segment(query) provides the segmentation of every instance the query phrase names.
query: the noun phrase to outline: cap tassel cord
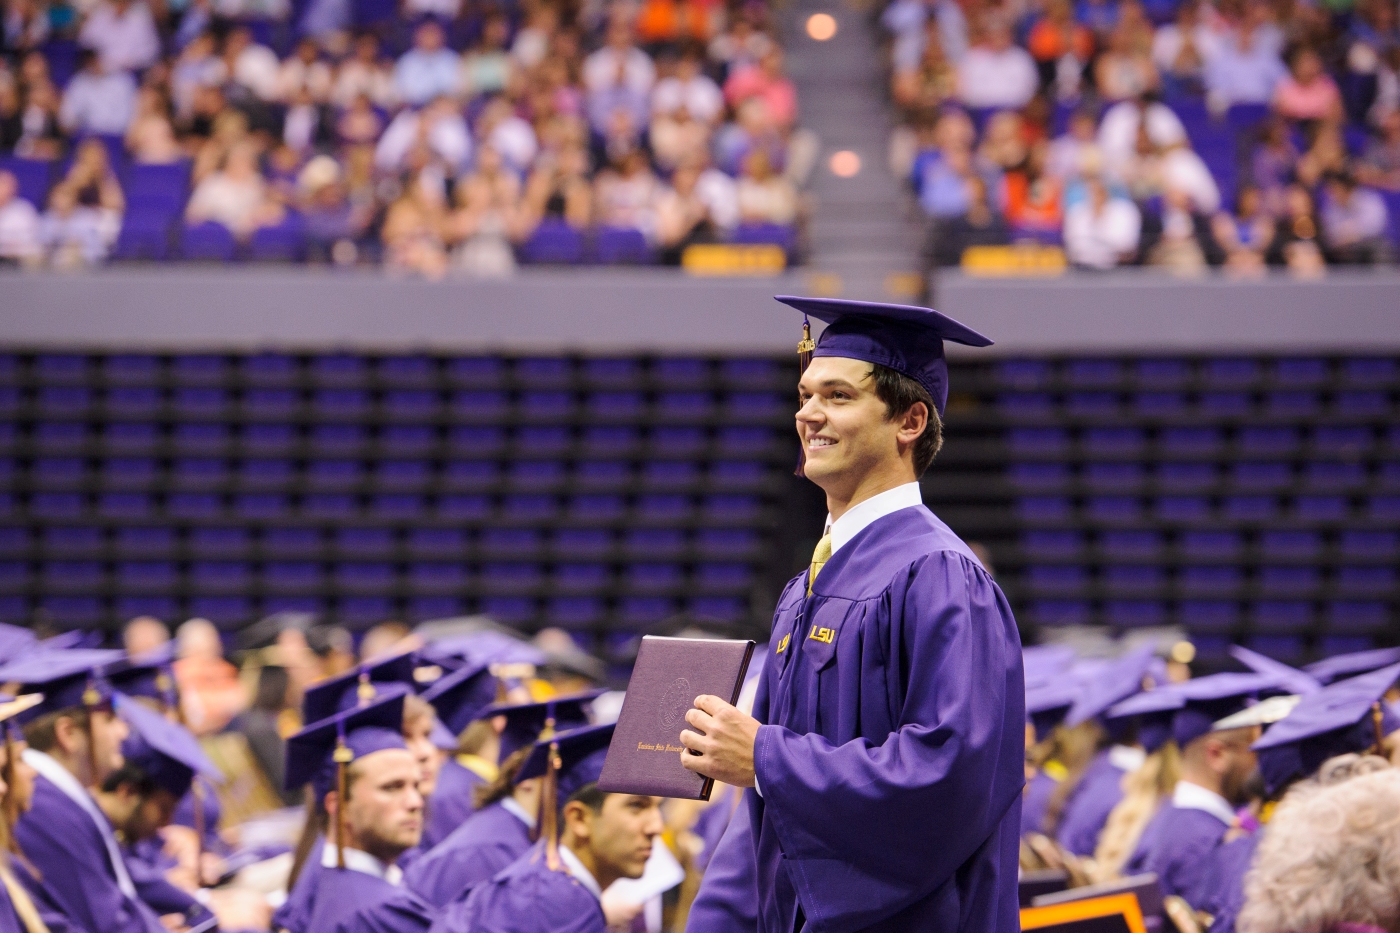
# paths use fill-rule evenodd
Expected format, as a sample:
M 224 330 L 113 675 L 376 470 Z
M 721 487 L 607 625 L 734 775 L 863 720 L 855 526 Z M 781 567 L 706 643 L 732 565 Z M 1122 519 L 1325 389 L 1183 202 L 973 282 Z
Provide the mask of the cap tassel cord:
M 203 859 L 205 852 L 205 836 L 206 826 L 204 789 L 199 776 L 195 775 L 191 785 L 194 831 L 197 837 L 197 850 L 196 875 L 201 887 L 203 887 Z
M 90 679 L 88 684 L 83 694 L 82 700 L 87 713 L 87 724 L 86 729 L 88 744 L 88 753 L 91 781 L 94 787 L 101 783 L 102 776 L 99 771 L 96 745 L 95 740 L 94 718 L 97 708 L 101 701 L 101 694 Z
M 6 761 L 3 773 L 5 784 L 12 790 L 4 797 L 3 808 L 3 815 L 8 831 L 8 841 L 10 850 L 15 853 L 20 852 L 17 839 L 13 831 L 19 816 L 19 805 L 18 794 L 13 790 L 16 786 L 16 752 L 11 722 L 3 725 L 4 733 L 4 744 L 6 755 Z
M 353 759 L 353 754 L 346 744 L 344 735 L 342 730 L 337 737 L 337 745 L 332 755 L 336 766 L 337 801 L 334 832 L 338 870 L 346 868 L 344 855 L 345 839 L 345 831 L 344 810 L 348 787 L 348 765 Z M 337 727 L 343 730 L 343 723 Z
M 557 742 L 552 742 L 549 749 L 549 755 L 541 795 L 541 811 L 539 823 L 545 843 L 546 866 L 552 871 L 562 871 L 562 864 L 559 852 L 557 796 L 557 772 L 560 766 Z
M 797 347 L 799 359 L 800 374 L 804 374 L 811 362 L 816 346 L 811 336 L 810 320 L 804 315 L 803 326 L 803 336 Z M 798 462 L 793 475 L 800 477 L 805 477 L 805 446 L 800 444 Z M 799 404 L 801 403 L 799 392 Z
M 1380 702 L 1374 702 L 1371 708 L 1371 714 L 1375 735 L 1375 742 L 1374 753 L 1378 755 L 1384 755 L 1384 736 L 1383 715 Z

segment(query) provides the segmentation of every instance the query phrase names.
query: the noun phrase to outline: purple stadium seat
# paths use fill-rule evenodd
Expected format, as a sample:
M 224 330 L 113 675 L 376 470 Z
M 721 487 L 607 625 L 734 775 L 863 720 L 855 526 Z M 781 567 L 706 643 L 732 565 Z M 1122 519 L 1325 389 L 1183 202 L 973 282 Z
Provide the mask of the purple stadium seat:
M 415 558 L 435 559 L 460 558 L 465 549 L 467 541 L 466 533 L 459 529 L 434 529 L 420 528 L 410 529 L 406 541 L 408 552 Z
M 624 535 L 623 544 L 624 552 L 633 557 L 656 558 L 678 558 L 685 550 L 685 536 L 681 531 L 673 529 L 653 528 L 651 529 L 631 529 Z
M 185 226 L 182 233 L 181 252 L 186 260 L 219 262 L 226 263 L 234 261 L 236 252 L 236 244 L 232 234 L 225 226 L 213 221 L 208 221 L 198 224 Z
M 451 521 L 468 522 L 484 521 L 492 515 L 492 503 L 490 497 L 475 495 L 446 495 L 438 498 L 435 505 L 435 514 L 439 519 Z
M 437 366 L 434 360 L 425 356 L 404 356 L 396 355 L 381 358 L 377 363 L 376 371 L 379 381 L 386 386 L 403 389 L 410 388 L 431 388 L 437 375 Z
M 409 566 L 407 582 L 411 590 L 416 593 L 442 595 L 453 595 L 459 593 L 467 586 L 469 578 L 466 570 L 458 563 L 416 563 Z
M 1095 491 L 1121 491 L 1137 489 L 1145 479 L 1145 470 L 1142 464 L 1134 463 L 1091 463 L 1084 466 L 1083 479 L 1088 488 Z
M 370 496 L 368 504 L 369 514 L 373 517 L 385 520 L 404 521 L 419 518 L 426 506 L 426 501 L 423 496 L 411 494 L 379 494 Z
M 674 613 L 676 604 L 670 599 L 659 597 L 638 597 L 626 597 L 619 602 L 619 608 L 622 619 L 630 624 L 645 624 L 662 622 Z
M 547 522 L 555 520 L 559 514 L 560 508 L 558 500 L 554 496 L 544 495 L 530 495 L 508 495 L 502 498 L 501 511 L 503 520 L 511 522 Z
M 670 564 L 640 563 L 631 565 L 624 571 L 623 582 L 626 592 L 633 594 L 646 594 L 669 593 L 678 588 L 684 580 L 680 565 Z
M 507 489 L 523 491 L 550 491 L 562 488 L 567 475 L 564 463 L 557 461 L 519 461 L 509 465 L 506 474 Z
M 1050 626 L 1082 625 L 1090 622 L 1091 608 L 1087 602 L 1076 600 L 1032 600 L 1027 603 L 1027 614 L 1037 625 Z
M 29 201 L 41 212 L 46 208 L 48 192 L 52 182 L 54 164 L 49 161 L 7 157 L 0 159 L 0 170 L 8 171 L 15 176 L 19 195 Z
M 1140 523 L 1143 517 L 1143 505 L 1140 499 L 1130 496 L 1092 496 L 1085 502 L 1085 513 L 1090 520 L 1097 523 L 1122 526 Z
M 1088 573 L 1084 567 L 1071 565 L 1053 565 L 1049 566 L 1030 566 L 1025 569 L 1024 584 L 1032 593 L 1060 595 L 1078 593 L 1088 582 Z
M 1315 567 L 1279 566 L 1267 566 L 1260 568 L 1257 579 L 1258 590 L 1264 597 L 1293 596 L 1305 596 L 1314 594 L 1320 585 L 1321 578 L 1320 571 Z
M 1316 555 L 1322 548 L 1322 539 L 1316 532 L 1300 531 L 1265 531 L 1260 535 L 1259 546 L 1264 555 L 1270 557 L 1308 557 Z
M 1348 519 L 1351 510 L 1348 500 L 1341 496 L 1321 496 L 1303 495 L 1294 500 L 1294 513 L 1300 520 L 1309 521 L 1338 522 Z
M 534 264 L 576 264 L 584 261 L 585 245 L 582 233 L 567 223 L 559 220 L 544 220 L 520 249 L 522 262 Z
M 191 551 L 197 558 L 237 558 L 245 556 L 251 547 L 251 535 L 245 528 L 219 528 L 195 528 L 190 533 L 188 545 Z
M 431 453 L 437 443 L 438 435 L 434 428 L 423 425 L 389 425 L 380 430 L 380 442 L 382 449 L 393 452 L 397 456 L 425 455 Z
M 366 428 L 356 424 L 324 424 L 313 426 L 309 439 L 312 451 L 319 456 L 350 456 L 360 453 L 368 442 L 369 436 Z M 351 418 L 350 411 L 354 410 L 355 402 L 347 400 L 346 407 L 337 408 L 330 406 L 326 406 L 324 417 L 331 417 L 331 412 L 338 412 L 341 418 Z
M 795 251 L 797 243 L 797 232 L 795 226 L 775 223 L 742 223 L 734 231 L 730 242 L 742 245 L 772 245 L 780 247 L 790 258 Z
M 38 488 L 48 490 L 76 489 L 84 483 L 88 474 L 88 466 L 85 460 L 78 458 L 63 457 L 59 458 L 42 458 L 34 462 L 31 477 Z
M 1106 589 L 1111 593 L 1128 594 L 1154 591 L 1164 585 L 1166 577 L 1164 568 L 1157 566 L 1127 565 L 1110 565 L 1103 569 L 1102 581 Z
M 572 442 L 572 433 L 568 428 L 558 427 L 525 427 L 518 430 L 515 439 L 518 451 L 525 454 L 540 455 L 556 455 L 563 454 Z
M 737 563 L 715 563 L 713 564 L 701 564 L 696 567 L 693 581 L 696 591 L 710 593 L 746 593 L 753 583 L 753 571 L 747 564 Z
M 397 578 L 392 563 L 347 562 L 337 565 L 332 572 L 332 583 L 339 591 L 363 594 L 368 593 L 377 594 L 389 592 L 394 586 Z
M 122 226 L 112 254 L 113 259 L 131 261 L 139 260 L 164 261 L 170 257 L 173 232 L 178 213 L 164 208 L 139 205 L 129 205 L 122 220 Z
M 102 586 L 105 576 L 102 563 L 94 561 L 49 561 L 40 566 L 40 584 L 43 590 L 51 592 L 79 592 L 96 590 Z
M 544 583 L 544 575 L 542 567 L 536 563 L 514 562 L 489 562 L 482 565 L 481 570 L 480 583 L 484 592 L 499 595 L 516 595 L 532 593 Z
M 324 574 L 321 565 L 308 562 L 268 562 L 263 565 L 262 578 L 264 586 L 268 591 L 281 594 L 301 594 L 315 592 L 323 586 Z
M 736 528 L 734 529 L 703 529 L 697 532 L 695 540 L 695 550 L 705 557 L 735 559 L 757 555 L 761 541 L 754 529 Z
M 645 464 L 642 473 L 643 488 L 655 490 L 682 490 L 692 487 L 700 477 L 699 465 L 690 461 L 653 461 Z
M 1387 627 L 1389 614 L 1387 605 L 1383 602 L 1359 601 L 1337 601 L 1328 603 L 1324 609 L 1325 627 L 1328 633 L 1334 635 L 1374 635 L 1380 633 Z
M 55 418 L 70 418 L 85 415 L 93 405 L 96 397 L 92 389 L 76 386 L 46 386 L 39 389 L 35 399 L 35 406 L 40 417 Z
M 1178 606 L 1178 623 L 1184 625 L 1190 632 L 1206 632 L 1217 633 L 1228 632 L 1239 625 L 1239 613 L 1237 604 L 1233 602 L 1209 600 L 1183 600 Z
M 1110 625 L 1121 628 L 1146 627 L 1165 625 L 1167 618 L 1166 606 L 1161 602 L 1150 600 L 1122 600 L 1112 599 L 1106 601 L 1104 605 L 1105 621 Z
M 570 498 L 568 506 L 568 516 L 571 521 L 589 523 L 601 523 L 617 521 L 622 518 L 626 511 L 625 500 L 619 495 L 578 495 Z
M 582 595 L 598 594 L 609 584 L 610 573 L 606 565 L 593 563 L 564 563 L 556 566 L 552 576 L 553 587 L 557 592 Z
M 274 226 L 262 227 L 255 231 L 250 241 L 248 255 L 251 260 L 258 261 L 301 262 L 306 256 L 306 233 L 300 214 L 289 212 L 281 223 Z
M 574 596 L 551 599 L 546 602 L 545 614 L 550 623 L 562 626 L 586 626 L 597 622 L 604 617 L 604 604 L 600 599 L 584 596 Z
M 504 360 L 496 357 L 463 357 L 449 360 L 446 366 L 446 374 L 448 382 L 455 386 L 478 390 L 498 386 L 506 380 L 507 372 Z
M 91 435 L 87 425 L 80 423 L 47 422 L 36 425 L 31 435 L 32 440 L 38 450 L 44 453 L 64 453 L 78 451 L 86 445 Z
M 1253 605 L 1249 613 L 1252 632 L 1263 634 L 1300 635 L 1312 626 L 1314 614 L 1313 605 L 1309 602 L 1285 600 L 1261 600 Z
M 646 264 L 653 261 L 653 252 L 641 231 L 636 228 L 600 226 L 595 233 L 593 249 L 597 261 L 604 264 Z
M 592 358 L 582 361 L 582 375 L 590 387 L 603 389 L 624 390 L 634 388 L 640 384 L 643 374 L 641 365 L 637 360 L 625 358 Z
M 576 465 L 574 471 L 574 483 L 577 488 L 592 491 L 619 491 L 630 485 L 632 478 L 631 469 L 625 461 L 583 461 Z
M 1073 513 L 1070 500 L 1065 497 L 1021 497 L 1016 500 L 1016 510 L 1022 521 L 1033 523 L 1059 523 L 1068 521 Z
M 118 589 L 126 593 L 170 593 L 174 588 L 178 579 L 178 574 L 174 563 L 161 561 L 118 562 L 115 569 L 115 582 Z
M 1032 530 L 1023 532 L 1021 538 L 1021 547 L 1023 552 L 1030 556 L 1042 558 L 1053 557 L 1066 557 L 1078 555 L 1084 549 L 1084 535 L 1077 531 L 1054 531 Z

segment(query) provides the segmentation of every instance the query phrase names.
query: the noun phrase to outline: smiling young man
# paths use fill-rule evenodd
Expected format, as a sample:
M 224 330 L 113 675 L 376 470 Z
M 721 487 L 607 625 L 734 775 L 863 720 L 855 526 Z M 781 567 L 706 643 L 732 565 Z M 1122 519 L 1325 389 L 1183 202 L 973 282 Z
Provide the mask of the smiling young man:
M 715 696 L 700 696 L 686 719 L 700 733 L 682 732 L 684 767 L 748 790 L 711 863 L 689 918 L 689 931 L 897 931 L 1009 933 L 1019 928 L 1017 885 L 1019 810 L 1024 774 L 1024 688 L 1018 632 L 1006 599 L 968 546 L 923 505 L 918 481 L 938 451 L 948 383 L 943 340 L 985 347 L 990 340 L 929 309 L 834 300 L 778 299 L 828 324 L 800 381 L 796 428 L 805 454 L 804 474 L 827 493 L 828 523 L 808 571 L 791 581 L 779 600 L 752 718 Z
M 609 926 L 600 900 L 604 889 L 620 878 L 641 878 L 654 844 L 664 827 L 657 796 L 604 793 L 596 787 L 614 728 L 612 724 L 580 728 L 539 742 L 521 767 L 520 781 L 545 776 L 548 769 L 554 768 L 560 833 L 557 842 L 549 836 L 554 827 L 542 826 L 540 843 L 492 878 L 477 885 L 466 899 L 450 905 L 430 933 L 605 933 Z

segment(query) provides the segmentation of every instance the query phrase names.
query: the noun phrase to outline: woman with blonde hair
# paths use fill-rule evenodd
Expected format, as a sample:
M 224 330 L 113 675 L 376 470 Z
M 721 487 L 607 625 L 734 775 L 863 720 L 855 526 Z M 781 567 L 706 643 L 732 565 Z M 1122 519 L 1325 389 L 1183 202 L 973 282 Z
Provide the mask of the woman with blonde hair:
M 61 930 L 69 928 L 67 922 L 47 899 L 36 871 L 20 851 L 14 837 L 14 823 L 22 813 L 28 810 L 32 800 L 35 771 L 22 757 L 26 745 L 13 721 L 14 717 L 37 704 L 43 697 L 33 695 L 16 698 L 0 694 L 0 730 L 5 736 L 0 748 L 0 933 L 49 933 L 50 928 Z

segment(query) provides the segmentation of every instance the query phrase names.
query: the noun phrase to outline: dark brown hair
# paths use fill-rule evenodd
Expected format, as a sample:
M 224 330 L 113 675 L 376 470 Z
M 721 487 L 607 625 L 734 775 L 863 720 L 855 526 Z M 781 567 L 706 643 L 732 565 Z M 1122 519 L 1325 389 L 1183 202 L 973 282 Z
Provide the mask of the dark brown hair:
M 78 729 L 87 729 L 89 722 L 89 713 L 84 707 L 76 706 L 48 713 L 40 716 L 24 726 L 23 730 L 27 744 L 38 751 L 49 754 L 57 745 L 56 727 L 59 720 L 65 718 L 70 719 Z
M 928 413 L 928 422 L 923 432 L 917 439 L 913 448 L 913 464 L 916 476 L 920 478 L 932 464 L 942 445 L 942 424 L 930 392 L 912 378 L 883 365 L 872 364 L 870 376 L 874 383 L 876 395 L 886 405 L 886 421 L 893 421 L 909 412 L 915 404 L 924 404 Z

